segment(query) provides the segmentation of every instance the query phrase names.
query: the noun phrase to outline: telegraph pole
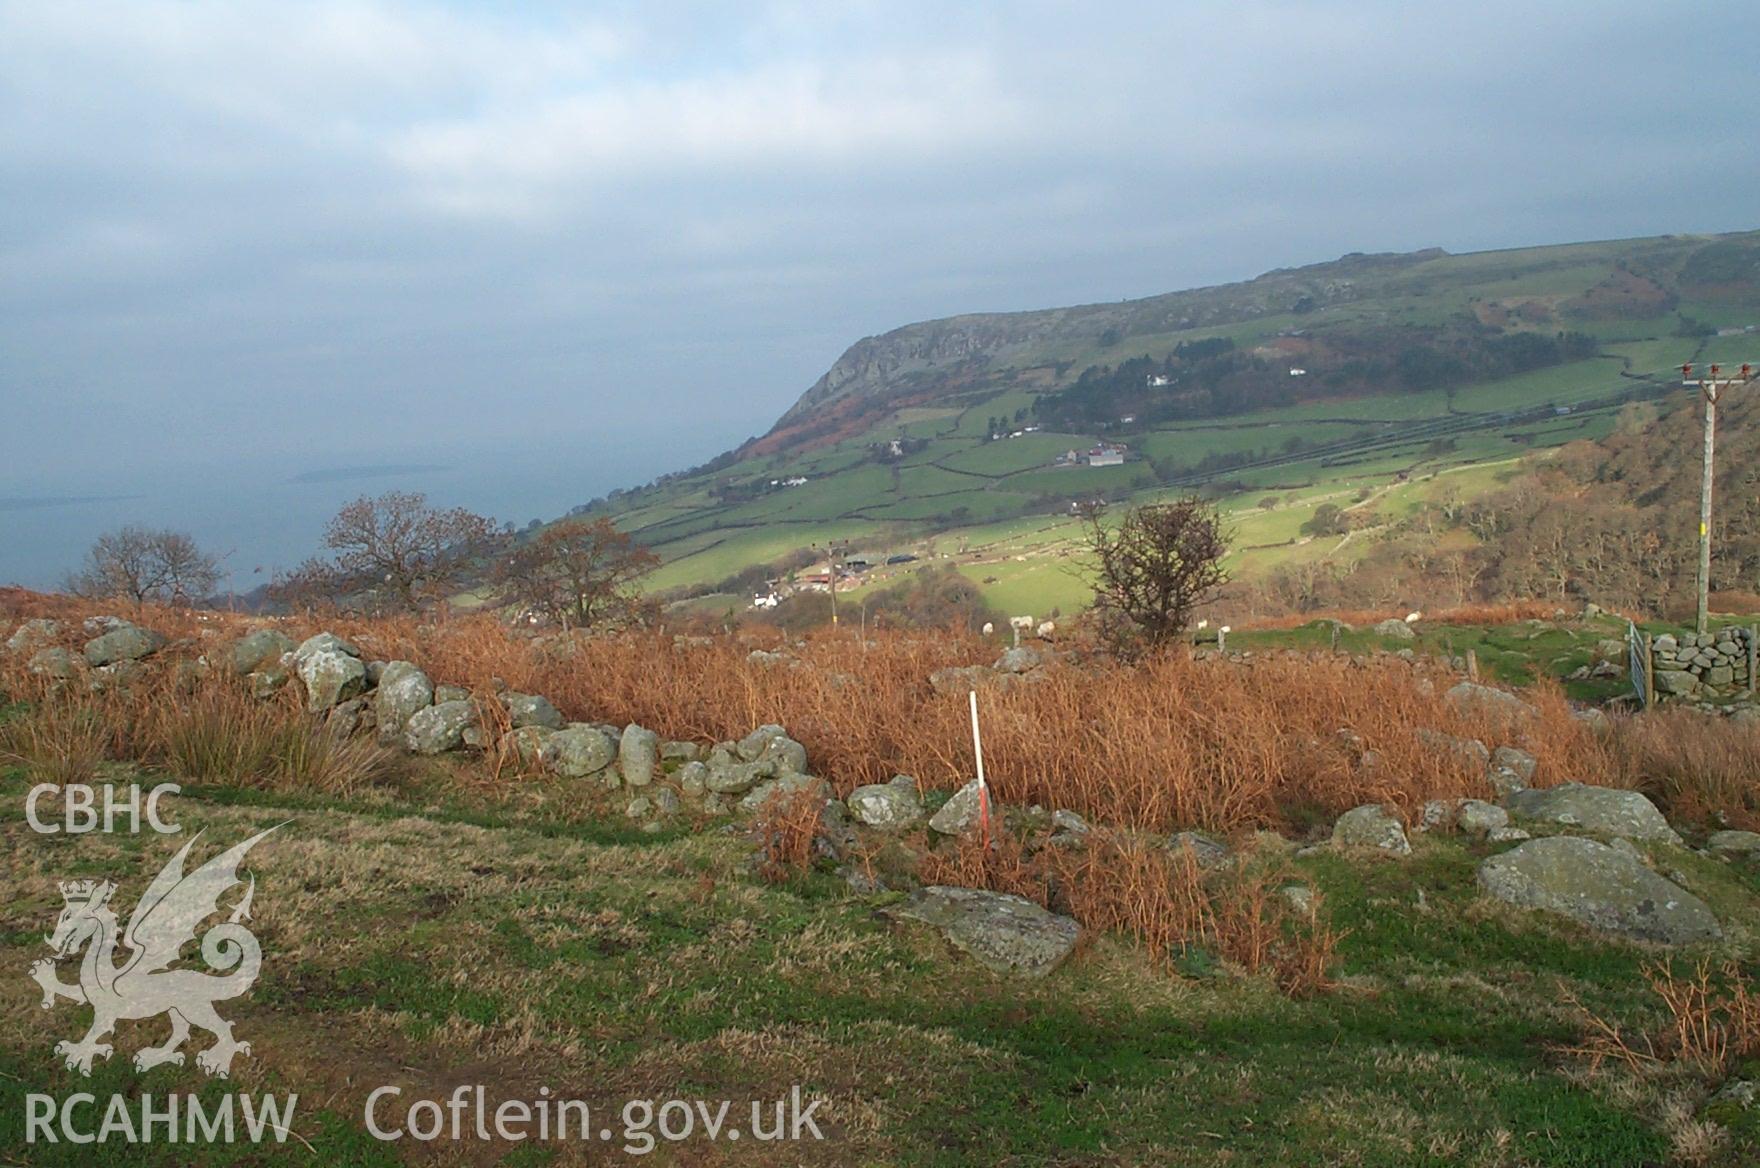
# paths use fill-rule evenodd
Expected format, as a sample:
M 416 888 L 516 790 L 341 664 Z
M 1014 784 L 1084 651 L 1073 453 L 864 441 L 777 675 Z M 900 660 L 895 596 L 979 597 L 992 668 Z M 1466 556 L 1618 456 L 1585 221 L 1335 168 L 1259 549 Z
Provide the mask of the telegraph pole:
M 1694 365 L 1689 363 L 1681 366 L 1684 386 L 1697 388 L 1704 403 L 1703 457 L 1701 490 L 1697 584 L 1696 631 L 1701 634 L 1708 632 L 1708 601 L 1710 566 L 1710 530 L 1712 507 L 1716 410 L 1718 398 L 1724 389 L 1748 383 L 1754 376 L 1752 365 L 1744 363 L 1736 375 L 1726 375 L 1719 364 L 1709 364 L 1707 376 L 1693 378 Z

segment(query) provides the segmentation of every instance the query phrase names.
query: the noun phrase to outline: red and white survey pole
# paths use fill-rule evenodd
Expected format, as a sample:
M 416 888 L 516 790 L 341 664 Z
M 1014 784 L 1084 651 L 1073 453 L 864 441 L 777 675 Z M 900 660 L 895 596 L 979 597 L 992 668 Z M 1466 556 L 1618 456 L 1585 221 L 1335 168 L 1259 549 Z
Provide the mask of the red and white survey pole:
M 987 851 L 990 845 L 990 813 L 987 783 L 985 778 L 978 713 L 978 692 L 974 689 L 970 693 L 970 707 L 978 789 L 979 821 L 982 845 Z

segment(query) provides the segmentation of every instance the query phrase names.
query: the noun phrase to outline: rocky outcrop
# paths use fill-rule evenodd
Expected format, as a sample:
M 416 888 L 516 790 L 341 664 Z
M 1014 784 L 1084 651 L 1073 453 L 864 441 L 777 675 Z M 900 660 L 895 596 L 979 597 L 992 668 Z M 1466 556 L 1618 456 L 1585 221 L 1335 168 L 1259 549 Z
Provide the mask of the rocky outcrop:
M 1688 944 L 1719 939 L 1723 931 L 1707 906 L 1691 893 L 1645 867 L 1632 851 L 1612 847 L 1587 839 L 1562 836 L 1530 840 L 1480 863 L 1477 882 L 1488 895 L 1513 906 L 1555 913 L 1600 930 L 1664 944 Z

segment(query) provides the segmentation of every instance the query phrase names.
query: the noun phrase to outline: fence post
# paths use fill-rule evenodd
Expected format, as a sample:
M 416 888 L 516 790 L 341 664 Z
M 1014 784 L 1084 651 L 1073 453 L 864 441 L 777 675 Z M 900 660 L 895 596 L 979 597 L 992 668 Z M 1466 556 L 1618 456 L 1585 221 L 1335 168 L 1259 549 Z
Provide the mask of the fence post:
M 1646 632 L 1643 636 L 1643 668 L 1645 687 L 1645 706 L 1647 707 L 1655 701 L 1655 692 L 1653 638 Z
M 1750 626 L 1748 630 L 1747 647 L 1747 664 L 1748 668 L 1746 691 L 1751 697 L 1756 691 L 1756 670 L 1757 658 L 1760 654 L 1756 652 L 1760 647 L 1760 626 Z
M 1475 649 L 1469 648 L 1465 655 L 1467 674 L 1470 681 L 1475 683 L 1479 682 L 1479 669 Z

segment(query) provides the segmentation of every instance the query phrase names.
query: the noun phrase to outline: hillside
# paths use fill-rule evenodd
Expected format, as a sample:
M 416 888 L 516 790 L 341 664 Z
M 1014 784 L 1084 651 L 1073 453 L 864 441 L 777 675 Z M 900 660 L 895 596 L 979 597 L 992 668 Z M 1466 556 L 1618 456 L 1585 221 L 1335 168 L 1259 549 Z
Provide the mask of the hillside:
M 665 558 L 650 584 L 679 596 L 739 585 L 714 603 L 748 604 L 751 579 L 730 581 L 738 571 L 838 543 L 874 565 L 899 555 L 951 560 L 1003 609 L 1042 612 L 1082 600 L 1067 570 L 1070 503 L 1091 497 L 1140 500 L 1194 487 L 1212 493 L 1236 519 L 1242 569 L 1250 576 L 1309 553 L 1299 530 L 1323 504 L 1360 505 L 1371 496 L 1396 505 L 1431 492 L 1430 475 L 1448 475 L 1451 491 L 1491 486 L 1495 467 L 1534 451 L 1610 435 L 1622 406 L 1675 394 L 1681 361 L 1752 358 L 1760 339 L 1741 332 L 1760 323 L 1760 232 L 1718 236 L 1676 236 L 1453 255 L 1434 249 L 1399 255 L 1350 255 L 1329 263 L 1273 271 L 1250 281 L 1123 302 L 922 322 L 857 342 L 762 436 L 698 469 L 595 503 Z

